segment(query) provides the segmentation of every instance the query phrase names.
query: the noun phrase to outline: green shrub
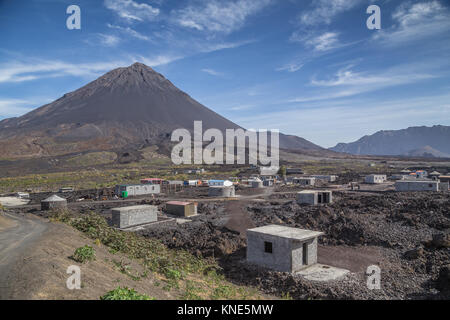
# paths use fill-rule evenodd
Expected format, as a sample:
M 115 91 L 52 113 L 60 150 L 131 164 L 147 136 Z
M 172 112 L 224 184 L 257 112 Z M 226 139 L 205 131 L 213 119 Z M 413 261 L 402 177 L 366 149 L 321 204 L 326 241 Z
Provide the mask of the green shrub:
M 111 291 L 110 291 L 100 298 L 102 300 L 156 300 L 144 294 L 140 294 L 138 293 L 133 289 L 117 287 L 117 288 Z
M 67 209 L 60 208 L 58 209 L 54 209 L 50 212 L 48 217 L 50 221 L 55 222 L 59 222 L 66 223 L 70 221 L 71 217 L 71 212 Z
M 94 248 L 88 245 L 85 245 L 85 246 L 77 248 L 71 258 L 76 261 L 80 263 L 84 263 L 86 262 L 95 260 L 95 252 Z
M 81 232 L 85 233 L 92 239 L 99 239 L 103 245 L 105 245 L 115 252 L 119 252 L 127 254 L 129 258 L 141 259 L 148 270 L 160 273 L 175 281 L 187 274 L 195 272 L 201 273 L 206 269 L 210 269 L 215 267 L 215 262 L 211 259 L 209 260 L 196 257 L 184 250 L 170 250 L 158 240 L 152 239 L 144 238 L 133 233 L 120 231 L 109 226 L 103 217 L 95 213 L 91 213 L 71 221 L 71 225 Z

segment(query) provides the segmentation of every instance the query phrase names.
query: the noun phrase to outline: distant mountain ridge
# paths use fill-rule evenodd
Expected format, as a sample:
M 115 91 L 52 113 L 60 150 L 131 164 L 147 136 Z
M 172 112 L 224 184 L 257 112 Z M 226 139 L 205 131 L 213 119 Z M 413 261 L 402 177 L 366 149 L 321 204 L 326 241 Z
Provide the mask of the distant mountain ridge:
M 203 129 L 216 128 L 222 131 L 241 127 L 204 106 L 176 87 L 162 75 L 144 64 L 136 63 L 128 67 L 114 69 L 79 89 L 64 95 L 55 101 L 34 110 L 20 117 L 0 120 L 0 154 L 6 158 L 53 156 L 86 151 L 110 150 L 132 145 L 166 144 L 173 129 L 182 128 L 192 130 L 194 121 L 200 119 L 203 123 Z M 280 147 L 286 149 L 331 152 L 300 137 L 280 134 Z
M 387 130 L 379 131 L 372 135 L 367 135 L 352 143 L 340 143 L 329 149 L 333 151 L 347 153 L 357 155 L 396 155 L 420 157 L 450 157 L 450 126 L 437 125 L 430 127 L 425 126 L 415 127 L 410 127 L 406 129 L 398 130 Z

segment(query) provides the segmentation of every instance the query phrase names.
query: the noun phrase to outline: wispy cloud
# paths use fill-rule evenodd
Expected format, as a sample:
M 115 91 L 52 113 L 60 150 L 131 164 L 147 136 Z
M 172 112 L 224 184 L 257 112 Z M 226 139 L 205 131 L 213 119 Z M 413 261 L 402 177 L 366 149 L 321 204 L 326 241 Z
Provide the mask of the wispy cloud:
M 330 100 L 354 96 L 364 93 L 370 92 L 390 87 L 409 84 L 435 78 L 439 76 L 430 72 L 411 71 L 409 66 L 399 66 L 382 72 L 374 73 L 355 72 L 351 70 L 352 66 L 347 67 L 339 70 L 336 74 L 329 78 L 324 80 L 318 80 L 314 78 L 311 81 L 311 85 L 319 89 L 319 91 L 313 91 L 313 94 L 297 97 L 287 101 L 291 103 L 300 103 L 325 100 Z
M 402 129 L 409 126 L 420 125 L 433 125 L 450 123 L 450 94 L 439 95 L 416 97 L 405 99 L 346 99 L 342 101 L 319 101 L 312 103 L 308 103 L 308 107 L 300 107 L 292 109 L 278 110 L 272 112 L 253 114 L 247 117 L 232 118 L 233 121 L 244 127 L 250 127 L 257 123 L 259 127 L 277 127 L 283 132 L 300 136 L 325 147 L 330 147 L 340 142 L 348 142 L 356 140 L 365 134 L 371 134 L 382 129 Z
M 119 44 L 121 40 L 120 38 L 114 35 L 105 34 L 101 33 L 98 33 L 94 35 L 96 38 L 95 45 L 98 45 L 99 43 L 104 46 L 111 47 L 113 47 Z
M 177 56 L 165 55 L 158 55 L 151 57 L 139 55 L 131 55 L 124 59 L 106 62 L 72 63 L 56 60 L 29 59 L 18 61 L 10 61 L 0 65 L 0 83 L 17 82 L 22 82 L 45 78 L 69 76 L 83 77 L 87 77 L 91 78 L 102 74 L 115 68 L 129 65 L 137 61 L 144 63 L 152 67 L 154 67 L 167 64 L 181 58 Z
M 199 3 L 191 5 L 181 9 L 172 11 L 171 15 L 174 22 L 183 27 L 203 31 L 218 33 L 228 34 L 239 29 L 244 25 L 247 18 L 252 15 L 258 12 L 270 4 L 273 0 L 240 0 L 232 1 L 204 0 Z
M 448 7 L 443 5 L 437 0 L 415 3 L 408 2 L 399 6 L 392 16 L 392 18 L 395 22 L 394 26 L 388 29 L 384 29 L 374 35 L 374 39 L 380 40 L 383 44 L 394 46 L 403 44 L 409 42 L 420 41 L 427 37 L 443 34 L 447 35 L 450 31 L 450 11 Z
M 149 41 L 150 39 L 150 37 L 146 36 L 129 27 L 122 27 L 117 25 L 113 25 L 108 23 L 107 25 L 109 28 L 118 30 L 137 39 L 142 40 Z
M 148 4 L 144 3 L 139 3 L 135 1 L 131 0 L 105 0 L 104 5 L 109 9 L 113 11 L 120 17 L 128 21 L 147 21 L 152 20 L 160 14 L 160 10 Z
M 213 76 L 223 76 L 223 73 L 219 72 L 209 68 L 205 68 L 201 70 L 203 72 Z
M 338 38 L 338 33 L 332 32 L 327 32 L 315 37 L 313 37 L 306 40 L 306 45 L 313 48 L 317 51 L 327 51 L 335 48 L 340 46 Z
M 299 63 L 290 63 L 276 69 L 276 71 L 280 71 L 295 72 L 299 70 L 303 67 L 303 64 Z
M 364 1 L 362 0 L 316 0 L 312 2 L 312 9 L 300 13 L 299 18 L 300 23 L 304 25 L 313 26 L 321 24 L 330 24 L 333 18 L 339 14 L 354 8 L 358 5 Z

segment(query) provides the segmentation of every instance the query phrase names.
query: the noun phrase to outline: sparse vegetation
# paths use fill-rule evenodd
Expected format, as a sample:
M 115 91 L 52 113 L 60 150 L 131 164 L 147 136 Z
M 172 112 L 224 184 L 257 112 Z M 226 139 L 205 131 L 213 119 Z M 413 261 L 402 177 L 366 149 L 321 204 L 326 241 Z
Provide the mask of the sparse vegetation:
M 102 300 L 155 300 L 154 298 L 150 297 L 147 295 L 138 293 L 133 289 L 117 287 L 117 288 L 111 291 L 110 291 L 100 298 Z
M 222 299 L 229 297 L 236 299 L 249 299 L 260 298 L 259 294 L 249 288 L 237 286 L 229 282 L 219 272 L 220 268 L 215 259 L 211 258 L 206 259 L 197 257 L 184 250 L 169 249 L 158 240 L 146 238 L 133 233 L 120 231 L 109 226 L 104 218 L 92 212 L 79 218 L 72 218 L 67 222 L 93 239 L 97 239 L 104 245 L 109 247 L 109 251 L 125 254 L 130 258 L 140 262 L 145 270 L 140 274 L 134 272 L 126 265 L 119 261 L 113 261 L 114 265 L 123 273 L 136 281 L 147 276 L 147 272 L 155 272 L 162 276 L 165 283 L 164 290 L 170 291 L 174 289 L 178 290 L 185 288 L 184 294 L 180 292 L 184 296 L 188 296 L 192 299 L 204 299 L 211 298 Z
M 77 248 L 71 258 L 75 261 L 80 263 L 84 263 L 95 260 L 95 252 L 94 248 L 88 245 L 85 245 L 85 246 Z

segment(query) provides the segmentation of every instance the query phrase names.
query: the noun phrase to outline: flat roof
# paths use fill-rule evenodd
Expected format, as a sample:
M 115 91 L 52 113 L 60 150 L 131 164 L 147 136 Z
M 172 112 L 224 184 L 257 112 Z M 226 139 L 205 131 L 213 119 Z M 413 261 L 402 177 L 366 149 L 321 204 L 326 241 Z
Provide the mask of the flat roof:
M 432 180 L 400 180 L 395 183 L 424 183 L 435 184 L 439 182 L 440 181 Z
M 142 209 L 152 209 L 157 208 L 157 206 L 151 205 L 136 205 L 134 206 L 129 206 L 113 208 L 110 210 L 119 211 L 137 210 Z
M 321 190 L 317 189 L 319 190 L 304 190 L 297 193 L 312 194 L 317 193 L 332 192 L 331 190 Z
M 277 225 L 266 225 L 268 226 L 259 227 L 247 230 L 247 232 L 252 232 L 266 234 L 288 239 L 301 240 L 306 240 L 310 239 L 315 238 L 324 234 L 323 232 L 314 231 L 305 229 L 296 228 Z
M 176 205 L 184 205 L 182 206 L 188 205 L 194 202 L 190 202 L 176 201 L 170 201 L 165 204 Z

